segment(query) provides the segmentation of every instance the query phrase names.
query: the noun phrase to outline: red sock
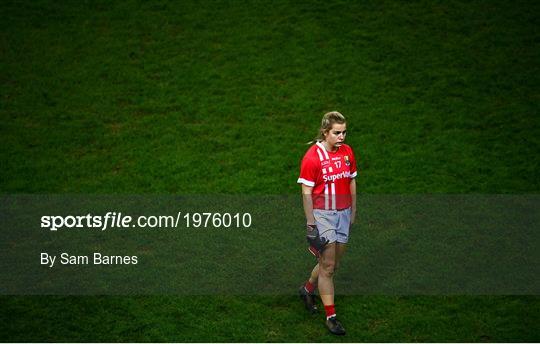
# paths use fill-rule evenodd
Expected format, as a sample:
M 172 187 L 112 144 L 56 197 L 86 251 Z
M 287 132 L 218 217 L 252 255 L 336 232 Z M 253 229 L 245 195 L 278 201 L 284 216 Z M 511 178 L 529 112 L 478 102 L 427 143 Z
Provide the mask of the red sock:
M 313 293 L 315 289 L 315 285 L 313 284 L 308 280 L 305 284 L 304 286 L 307 292 L 308 291 L 309 293 Z
M 329 319 L 331 317 L 336 315 L 335 310 L 335 305 L 333 304 L 328 306 L 326 305 L 324 306 L 326 314 L 327 319 Z

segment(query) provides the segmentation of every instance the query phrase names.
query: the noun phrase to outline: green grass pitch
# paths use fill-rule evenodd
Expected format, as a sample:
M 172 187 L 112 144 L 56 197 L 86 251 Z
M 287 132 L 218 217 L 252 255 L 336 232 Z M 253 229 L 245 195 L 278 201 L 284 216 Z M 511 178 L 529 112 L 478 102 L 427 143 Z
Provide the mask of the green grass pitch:
M 474 193 L 489 194 L 534 194 L 540 192 L 539 42 L 538 1 L 414 1 L 410 2 L 300 1 L 98 1 L 5 1 L 0 3 L 0 127 L 1 147 L 0 190 L 1 194 L 251 194 L 299 194 L 297 179 L 299 162 L 325 111 L 337 110 L 348 116 L 349 141 L 359 156 L 358 192 L 366 194 Z M 329 336 L 321 319 L 308 316 L 292 290 L 289 296 L 182 296 L 92 297 L 0 296 L 0 341 L 127 341 L 131 342 L 160 341 L 325 341 L 397 341 L 540 342 L 540 299 L 536 296 L 337 296 L 337 308 L 349 333 L 344 339 Z

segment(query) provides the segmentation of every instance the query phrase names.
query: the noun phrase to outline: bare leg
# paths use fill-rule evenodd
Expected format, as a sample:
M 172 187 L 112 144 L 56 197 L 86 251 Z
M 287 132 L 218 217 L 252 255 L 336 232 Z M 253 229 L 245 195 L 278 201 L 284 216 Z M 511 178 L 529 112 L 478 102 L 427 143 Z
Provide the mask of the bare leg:
M 338 269 L 340 264 L 341 258 L 345 252 L 346 250 L 346 244 L 340 243 L 336 243 L 336 255 L 334 272 Z M 313 269 L 309 278 L 309 282 L 312 284 L 316 285 L 318 281 L 319 269 L 319 264 L 317 264 Z
M 324 305 L 334 305 L 334 290 L 333 275 L 335 266 L 336 254 L 336 244 L 332 243 L 325 249 L 319 261 L 318 287 L 320 296 L 322 301 Z
M 341 259 L 346 250 L 346 244 L 342 243 L 336 243 L 336 254 L 335 265 L 335 269 L 336 271 L 339 267 Z
M 313 269 L 310 276 L 309 281 L 312 284 L 316 285 L 318 280 L 319 270 L 319 264 L 317 264 Z
M 337 270 L 339 267 L 341 259 L 346 250 L 346 244 L 340 243 L 336 243 L 336 250 L 335 269 L 333 270 Z M 309 282 L 312 284 L 316 285 L 318 281 L 319 269 L 319 264 L 317 264 L 313 269 L 309 278 Z

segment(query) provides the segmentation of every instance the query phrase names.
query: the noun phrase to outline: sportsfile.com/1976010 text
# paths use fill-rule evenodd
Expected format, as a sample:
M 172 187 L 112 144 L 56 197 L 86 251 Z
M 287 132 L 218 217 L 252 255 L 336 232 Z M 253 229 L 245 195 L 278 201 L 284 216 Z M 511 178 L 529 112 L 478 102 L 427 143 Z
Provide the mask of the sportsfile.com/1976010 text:
M 65 216 L 55 215 L 46 215 L 41 217 L 41 228 L 48 229 L 51 231 L 56 231 L 60 229 L 93 229 L 103 231 L 109 229 L 146 228 L 250 228 L 252 224 L 252 217 L 250 213 L 224 213 L 202 212 L 186 213 L 178 212 L 176 216 L 166 215 L 137 216 L 135 222 L 132 216 L 126 215 L 119 212 L 108 212 L 104 215 L 95 215 L 91 214 L 81 215 L 69 215 Z

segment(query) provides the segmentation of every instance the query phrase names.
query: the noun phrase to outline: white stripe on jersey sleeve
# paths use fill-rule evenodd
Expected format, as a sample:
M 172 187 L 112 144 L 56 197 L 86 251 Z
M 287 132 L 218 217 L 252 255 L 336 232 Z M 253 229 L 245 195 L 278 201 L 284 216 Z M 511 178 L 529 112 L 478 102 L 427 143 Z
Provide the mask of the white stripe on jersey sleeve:
M 357 171 L 353 172 L 355 173 L 352 173 L 350 177 L 351 179 L 356 177 L 357 175 Z
M 325 159 L 329 160 L 329 156 L 328 153 L 321 142 L 316 142 L 317 146 L 321 148 L 321 149 L 324 154 Z
M 299 178 L 297 181 L 298 184 L 305 184 L 305 185 L 310 187 L 314 187 L 315 183 L 315 182 L 307 180 L 303 178 Z
M 323 161 L 323 157 L 321 152 L 320 149 L 318 149 L 316 150 L 319 157 L 320 161 Z

